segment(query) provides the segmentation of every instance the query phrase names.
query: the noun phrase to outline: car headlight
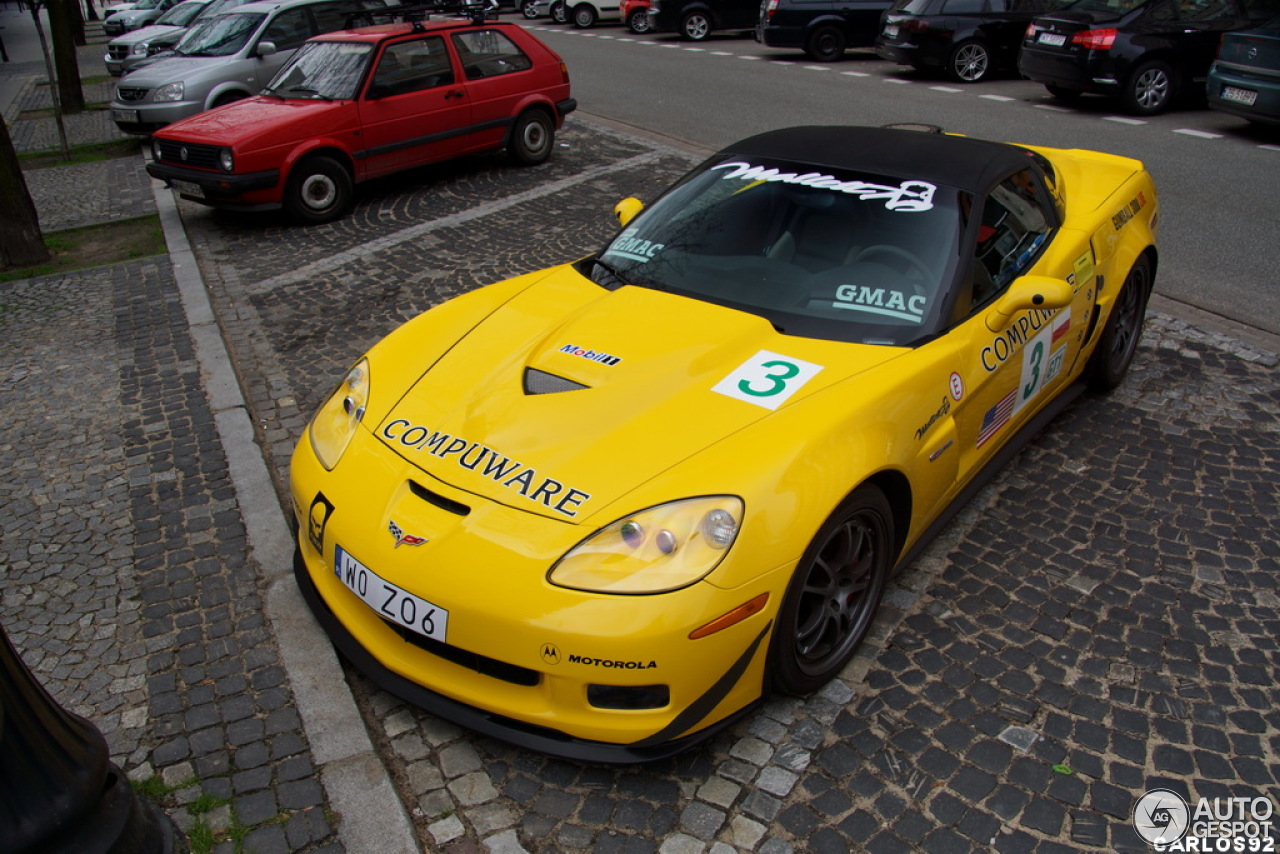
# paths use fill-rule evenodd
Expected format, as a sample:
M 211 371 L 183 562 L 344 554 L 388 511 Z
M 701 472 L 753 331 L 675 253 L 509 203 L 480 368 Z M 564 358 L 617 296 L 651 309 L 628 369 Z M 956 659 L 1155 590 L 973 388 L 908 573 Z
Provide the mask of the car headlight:
M 321 464 L 328 470 L 332 470 L 340 460 L 364 415 L 369 397 L 370 381 L 368 359 L 361 359 L 348 373 L 337 389 L 315 414 L 309 428 L 311 446 Z
M 226 172 L 232 172 L 234 167 L 234 159 L 232 150 L 229 148 L 223 148 L 219 150 L 218 161 L 221 168 Z
M 551 569 L 547 579 L 557 586 L 593 592 L 625 594 L 661 593 L 687 586 L 705 577 L 720 563 L 735 540 L 743 519 L 744 503 L 737 496 L 709 496 L 675 501 L 647 509 L 620 519 L 593 534 L 564 555 Z
M 184 95 L 184 83 L 181 81 L 171 83 L 160 86 L 156 89 L 152 100 L 158 102 L 165 101 L 178 101 L 182 99 Z
M 148 55 L 149 43 L 145 41 L 136 44 L 132 47 L 131 52 L 132 55 L 143 56 Z

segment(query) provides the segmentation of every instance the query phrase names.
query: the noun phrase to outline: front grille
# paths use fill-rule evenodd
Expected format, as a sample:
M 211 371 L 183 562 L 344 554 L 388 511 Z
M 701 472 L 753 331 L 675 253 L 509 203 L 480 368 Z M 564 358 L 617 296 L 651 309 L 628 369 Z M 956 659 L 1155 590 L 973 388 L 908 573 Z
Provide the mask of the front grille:
M 176 163 L 200 169 L 217 170 L 219 147 L 210 145 L 190 143 L 165 139 L 159 139 L 159 154 L 162 161 Z
M 117 95 L 123 101 L 135 102 L 144 100 L 148 94 L 149 90 L 145 88 L 126 87 L 122 86 L 117 88 Z
M 540 674 L 533 670 L 494 659 L 428 638 L 408 630 L 397 624 L 384 620 L 385 624 L 399 635 L 405 641 L 426 652 L 484 675 L 517 685 L 530 687 L 537 686 L 540 681 Z
M 128 57 L 129 51 L 129 47 L 126 45 L 108 45 L 108 51 L 110 58 L 117 60 L 122 60 Z

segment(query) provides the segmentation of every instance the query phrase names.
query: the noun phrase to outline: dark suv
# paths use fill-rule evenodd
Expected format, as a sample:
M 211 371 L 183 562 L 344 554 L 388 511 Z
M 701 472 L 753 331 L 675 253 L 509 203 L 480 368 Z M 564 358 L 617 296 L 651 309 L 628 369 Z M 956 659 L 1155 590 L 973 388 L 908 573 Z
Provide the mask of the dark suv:
M 677 32 L 683 39 L 697 41 L 705 40 L 715 30 L 750 30 L 755 26 L 758 14 L 758 0 L 652 0 L 649 11 L 651 30 Z
M 767 0 L 760 6 L 755 40 L 771 47 L 800 48 L 813 60 L 825 62 L 840 59 L 847 47 L 869 47 L 874 44 L 882 16 L 892 6 L 892 0 Z
M 1131 114 L 1150 115 L 1166 110 L 1181 93 L 1203 92 L 1207 72 L 1225 32 L 1251 27 L 1251 19 L 1239 0 L 1078 0 L 1058 11 L 1035 19 L 1026 32 L 1018 62 L 1020 74 L 1044 85 L 1053 96 L 1067 100 L 1087 91 L 1117 97 Z
M 916 68 L 941 70 L 955 82 L 971 83 L 980 81 L 996 70 L 1016 69 L 1018 52 L 1028 25 L 1033 18 L 1064 5 L 1063 0 L 898 0 L 883 19 L 883 28 L 876 42 L 876 52 L 883 59 Z

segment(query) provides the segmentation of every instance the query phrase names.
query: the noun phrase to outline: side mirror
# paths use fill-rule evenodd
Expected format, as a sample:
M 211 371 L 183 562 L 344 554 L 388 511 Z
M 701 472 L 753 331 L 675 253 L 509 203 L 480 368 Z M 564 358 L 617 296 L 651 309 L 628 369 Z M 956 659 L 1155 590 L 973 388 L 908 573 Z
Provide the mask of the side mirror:
M 255 49 L 254 55 L 260 58 L 271 56 L 278 51 L 274 42 L 264 41 L 259 43 Z
M 1074 288 L 1064 280 L 1041 276 L 1026 276 L 1017 278 L 987 312 L 986 325 L 993 332 L 999 332 L 1005 329 L 1018 313 L 1028 310 L 1055 310 L 1069 305 L 1074 295 Z
M 621 226 L 625 226 L 643 209 L 644 205 L 639 199 L 633 197 L 629 197 L 622 200 L 615 205 L 613 212 L 617 218 Z

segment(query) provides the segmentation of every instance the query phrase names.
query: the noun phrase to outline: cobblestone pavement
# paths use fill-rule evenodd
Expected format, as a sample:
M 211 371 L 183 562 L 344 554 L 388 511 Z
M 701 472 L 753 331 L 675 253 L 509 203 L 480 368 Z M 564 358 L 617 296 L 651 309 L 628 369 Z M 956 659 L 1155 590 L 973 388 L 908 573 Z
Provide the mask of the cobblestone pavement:
M 1109 397 L 1087 397 L 1066 412 L 995 480 L 890 591 L 871 642 L 841 678 L 808 699 L 778 699 L 704 748 L 665 762 L 622 770 L 549 759 L 473 735 L 393 699 L 350 672 L 369 730 L 390 766 L 425 847 L 448 851 L 822 852 L 1143 850 L 1128 820 L 1137 796 L 1159 785 L 1190 795 L 1280 795 L 1280 689 L 1277 486 L 1280 476 L 1277 357 L 1156 314 L 1127 383 Z M 694 162 L 684 154 L 582 122 L 569 123 L 553 160 L 539 169 L 515 170 L 496 157 L 474 158 L 365 188 L 352 217 L 317 228 L 294 228 L 273 215 L 231 216 L 184 204 L 183 215 L 279 486 L 305 419 L 352 358 L 402 321 L 462 290 L 589 252 L 612 230 L 611 205 L 626 194 L 649 198 Z

